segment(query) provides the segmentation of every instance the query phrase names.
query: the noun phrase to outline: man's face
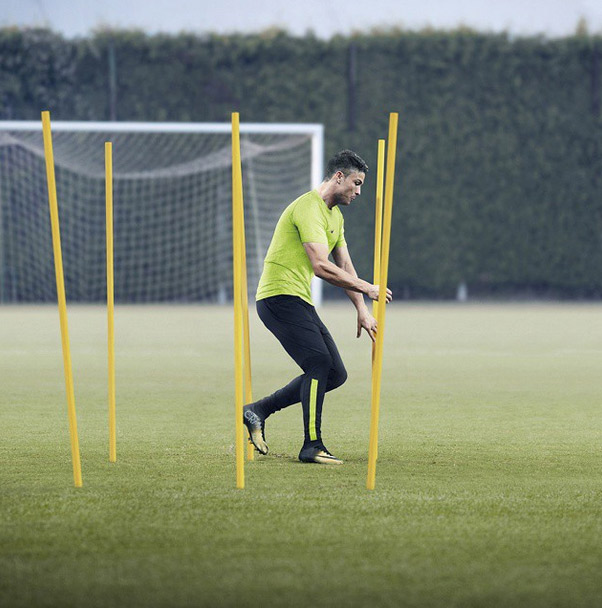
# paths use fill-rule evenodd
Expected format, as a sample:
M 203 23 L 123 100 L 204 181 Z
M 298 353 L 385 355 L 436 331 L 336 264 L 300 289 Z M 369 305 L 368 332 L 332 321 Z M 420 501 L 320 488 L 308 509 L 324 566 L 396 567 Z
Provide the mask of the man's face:
M 365 173 L 361 172 L 353 172 L 346 176 L 340 171 L 333 176 L 336 184 L 335 195 L 334 195 L 336 204 L 347 206 L 351 204 L 354 199 L 361 194 L 361 186 L 363 185 L 365 178 Z

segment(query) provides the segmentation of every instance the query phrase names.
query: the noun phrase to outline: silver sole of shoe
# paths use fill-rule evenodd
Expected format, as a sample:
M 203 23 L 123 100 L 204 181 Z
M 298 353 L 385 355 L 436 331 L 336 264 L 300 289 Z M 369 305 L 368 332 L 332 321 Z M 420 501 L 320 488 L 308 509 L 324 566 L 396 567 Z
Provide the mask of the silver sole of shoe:
M 329 458 L 317 456 L 313 459 L 308 461 L 300 461 L 306 463 L 313 463 L 327 465 L 342 465 L 344 461 L 334 458 Z
M 255 448 L 260 454 L 265 455 L 270 451 L 267 445 L 263 440 L 261 431 L 253 432 L 249 432 L 249 438 L 251 442 Z

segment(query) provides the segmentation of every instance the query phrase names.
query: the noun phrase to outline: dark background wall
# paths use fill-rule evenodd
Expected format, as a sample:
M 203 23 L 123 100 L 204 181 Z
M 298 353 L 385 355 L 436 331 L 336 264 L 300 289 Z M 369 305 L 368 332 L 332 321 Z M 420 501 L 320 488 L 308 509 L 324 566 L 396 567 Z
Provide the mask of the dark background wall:
M 361 198 L 346 213 L 346 234 L 359 273 L 369 278 L 372 265 L 372 208 L 377 138 L 386 137 L 388 112 L 400 111 L 399 149 L 390 272 L 390 285 L 407 297 L 453 297 L 458 284 L 465 281 L 471 293 L 482 295 L 530 295 L 564 297 L 602 297 L 602 122 L 601 113 L 602 37 L 583 34 L 564 39 L 524 38 L 481 34 L 470 31 L 372 34 L 323 40 L 310 36 L 296 38 L 275 30 L 256 35 L 208 36 L 150 36 L 136 32 L 102 32 L 85 39 L 66 39 L 47 30 L 0 29 L 0 119 L 39 120 L 40 109 L 50 108 L 54 120 L 229 121 L 231 111 L 239 111 L 244 122 L 322 122 L 326 128 L 326 156 L 346 146 L 357 150 L 373 169 Z

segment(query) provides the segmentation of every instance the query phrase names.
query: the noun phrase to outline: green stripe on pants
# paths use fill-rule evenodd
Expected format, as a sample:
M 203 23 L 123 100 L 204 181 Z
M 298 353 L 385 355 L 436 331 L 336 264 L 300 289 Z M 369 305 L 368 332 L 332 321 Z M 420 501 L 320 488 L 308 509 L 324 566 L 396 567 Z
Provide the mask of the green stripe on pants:
M 309 428 L 310 440 L 317 440 L 316 421 L 316 405 L 317 401 L 318 379 L 312 379 L 310 389 L 309 414 Z

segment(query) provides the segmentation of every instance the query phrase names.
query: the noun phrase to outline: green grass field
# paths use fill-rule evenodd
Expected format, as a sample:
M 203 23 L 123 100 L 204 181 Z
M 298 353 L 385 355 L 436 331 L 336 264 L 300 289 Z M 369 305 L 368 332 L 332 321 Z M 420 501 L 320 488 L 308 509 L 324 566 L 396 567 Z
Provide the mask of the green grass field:
M 246 490 L 235 490 L 232 325 L 231 309 L 208 307 L 120 307 L 116 308 L 118 463 L 108 463 L 105 310 L 100 307 L 71 307 L 69 315 L 84 487 L 73 488 L 57 307 L 0 307 L 1 439 L 0 606 L 16 606 L 288 606 L 380 606 L 589 607 L 602 605 L 602 309 L 594 305 L 392 305 L 387 312 L 379 457 L 375 492 L 365 490 L 370 398 L 370 343 L 366 337 L 356 341 L 353 308 L 344 304 L 325 307 L 321 314 L 337 341 L 349 372 L 349 382 L 326 398 L 323 429 L 327 447 L 346 462 L 343 468 L 301 464 L 296 459 L 302 438 L 301 408 L 293 406 L 268 420 L 267 439 L 273 454 L 246 465 Z M 259 397 L 296 375 L 297 369 L 252 312 L 254 394 Z

